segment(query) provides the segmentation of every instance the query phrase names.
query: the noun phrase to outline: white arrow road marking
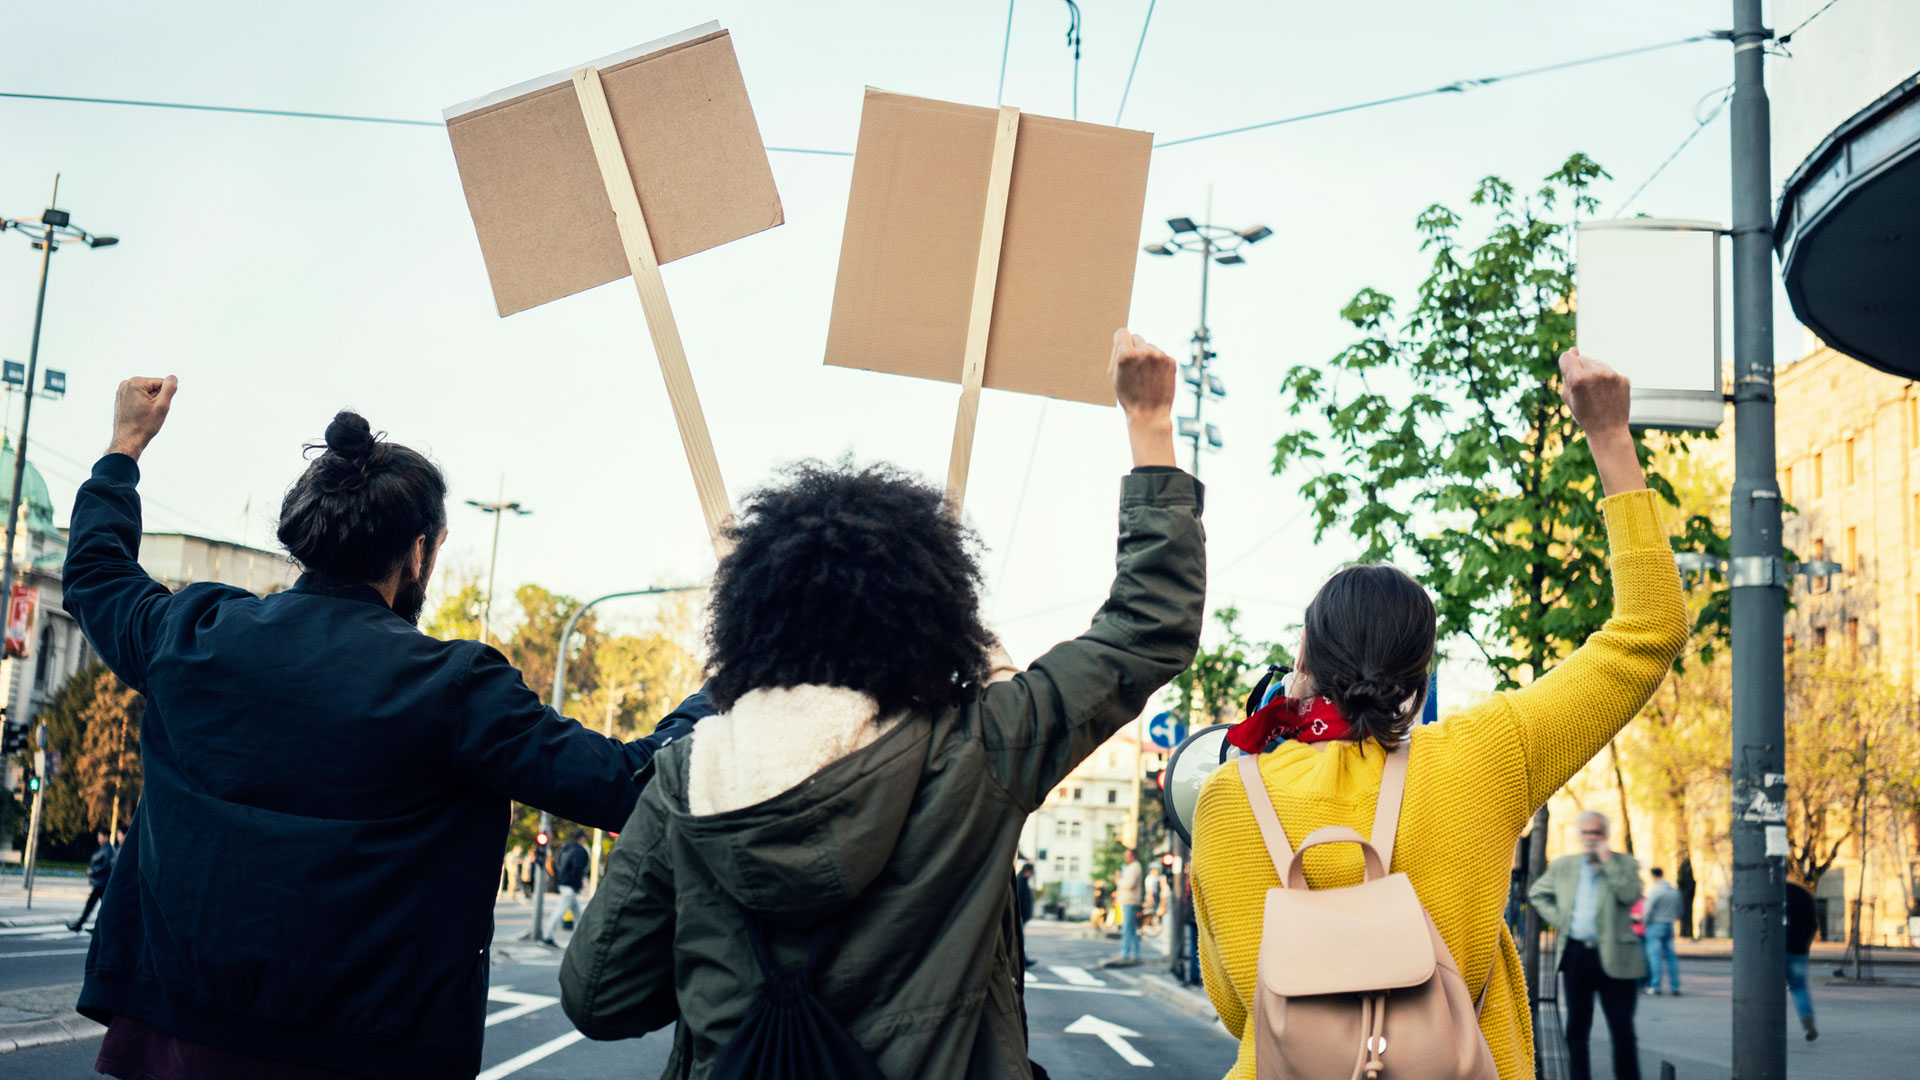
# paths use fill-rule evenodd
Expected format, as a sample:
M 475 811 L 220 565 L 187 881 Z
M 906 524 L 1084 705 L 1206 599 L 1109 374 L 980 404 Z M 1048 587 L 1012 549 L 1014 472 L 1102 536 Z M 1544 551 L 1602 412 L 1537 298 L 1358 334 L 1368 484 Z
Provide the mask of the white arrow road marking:
M 1101 986 L 1106 985 L 1081 967 L 1073 966 L 1050 966 L 1049 970 L 1065 982 L 1078 986 Z
M 510 1008 L 488 1014 L 484 1025 L 489 1027 L 515 1019 L 555 1004 L 559 1001 L 558 997 L 513 991 L 510 986 L 496 986 L 489 989 L 488 1000 L 508 1004 Z
M 572 1031 L 480 1073 L 475 1080 L 500 1080 L 561 1050 L 585 1038 L 579 1031 Z
M 1131 1065 L 1142 1067 L 1151 1067 L 1153 1062 L 1125 1041 L 1126 1037 L 1140 1037 L 1138 1032 L 1088 1014 L 1083 1016 L 1065 1028 L 1065 1034 L 1088 1034 L 1099 1038 Z M 484 1074 L 481 1080 L 487 1080 Z

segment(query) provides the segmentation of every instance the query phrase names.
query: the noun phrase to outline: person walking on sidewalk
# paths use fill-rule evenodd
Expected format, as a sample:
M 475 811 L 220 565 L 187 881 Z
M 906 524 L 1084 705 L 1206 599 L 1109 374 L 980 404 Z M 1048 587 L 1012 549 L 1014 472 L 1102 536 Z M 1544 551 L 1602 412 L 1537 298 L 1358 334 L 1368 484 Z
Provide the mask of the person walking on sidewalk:
M 1123 864 L 1119 872 L 1116 887 L 1116 898 L 1121 912 L 1121 945 L 1118 960 L 1122 963 L 1138 963 L 1140 959 L 1140 918 L 1144 897 L 1144 871 L 1133 848 L 1123 850 Z
M 1035 868 L 1033 863 L 1029 862 L 1022 864 L 1015 876 L 1016 903 L 1019 928 L 1019 945 L 1024 967 L 1031 968 L 1037 963 L 1027 952 L 1026 946 L 1025 925 L 1033 919 L 1036 900 L 1033 884 Z
M 556 944 L 554 935 L 560 926 L 566 912 L 572 911 L 576 929 L 586 908 L 580 896 L 586 885 L 590 859 L 586 844 L 586 833 L 576 830 L 557 856 L 555 878 L 560 898 L 543 931 L 541 942 L 550 945 Z
M 1646 951 L 1648 971 L 1646 993 L 1650 996 L 1658 995 L 1663 966 L 1667 975 L 1670 995 L 1680 995 L 1680 979 L 1674 943 L 1677 923 L 1682 916 L 1684 900 L 1681 891 L 1665 880 L 1663 868 L 1655 866 L 1650 872 L 1654 882 L 1646 894 L 1643 918 L 1645 931 L 1644 946 Z
M 1497 694 L 1432 724 L 1418 724 L 1427 691 L 1437 628 L 1434 601 L 1413 578 L 1387 565 L 1353 566 L 1337 572 L 1306 608 L 1299 666 L 1276 728 L 1258 724 L 1233 744 L 1252 754 L 1286 836 L 1301 840 L 1331 824 L 1366 834 L 1376 815 L 1389 752 L 1405 746 L 1407 768 L 1390 872 L 1406 873 L 1472 995 L 1486 994 L 1478 1021 L 1502 1080 L 1532 1077 L 1532 1031 L 1524 976 L 1517 952 L 1501 921 L 1516 842 L 1537 808 L 1559 790 L 1638 713 L 1686 642 L 1690 623 L 1659 499 L 1646 488 L 1629 425 L 1629 381 L 1598 362 L 1571 350 L 1561 361 L 1562 392 L 1586 437 L 1562 453 L 1592 456 L 1605 496 L 1597 507 L 1609 547 L 1614 609 L 1606 624 L 1567 658 L 1520 690 Z M 1260 1025 L 1252 1021 L 1266 895 L 1280 883 L 1238 768 L 1219 768 L 1206 780 L 1194 823 L 1192 890 L 1206 990 L 1224 1024 L 1241 1042 L 1232 1080 L 1253 1080 Z M 1316 890 L 1359 886 L 1367 871 L 1358 845 L 1316 848 L 1303 859 L 1306 882 Z M 1299 706 L 1312 706 L 1314 718 L 1283 722 Z
M 1797 880 L 1790 879 L 1786 882 L 1785 943 L 1787 985 L 1807 1042 L 1818 1039 L 1814 1008 L 1808 985 L 1811 942 L 1816 933 L 1817 913 L 1812 892 Z
M 417 628 L 446 528 L 446 478 L 421 453 L 375 436 L 365 417 L 339 412 L 281 505 L 277 536 L 304 571 L 293 588 L 264 597 L 215 581 L 171 591 L 141 568 L 140 457 L 166 421 L 178 382 L 136 377 L 119 386 L 110 445 L 74 498 L 62 602 L 106 664 L 147 702 L 139 732 L 144 787 L 104 897 L 77 1010 L 106 1026 L 95 1069 L 112 1077 L 149 1079 L 369 1077 L 379 1080 L 470 1080 L 480 1070 L 497 875 L 515 799 L 585 824 L 618 829 L 633 809 L 653 754 L 711 711 L 696 694 L 649 739 L 621 744 L 548 709 L 501 653 L 480 641 L 434 639 Z
M 105 829 L 97 829 L 95 833 L 98 847 L 89 860 L 87 874 L 90 891 L 79 917 L 66 927 L 77 934 L 83 927 L 96 904 L 104 895 L 117 855 L 117 848 L 109 839 L 109 832 Z M 124 829 L 120 836 L 124 839 Z
M 1109 369 L 1136 467 L 1119 481 L 1113 584 L 1082 635 L 1054 646 L 1008 680 L 991 681 L 977 545 L 940 490 L 893 467 L 804 463 L 743 501 L 709 597 L 710 693 L 723 711 L 658 758 L 658 773 L 614 847 L 601 890 L 567 949 L 559 977 L 565 1013 L 589 1039 L 624 1039 L 675 1026 L 666 1075 L 704 1077 L 739 1063 L 770 1016 L 827 1014 L 881 1076 L 895 1080 L 1025 1080 L 1033 1074 L 1024 1024 L 1016 895 L 1009 878 L 1025 821 L 1069 773 L 1139 714 L 1148 699 L 1194 660 L 1206 593 L 1201 486 L 1175 465 L 1172 410 L 1178 376 L 1171 357 L 1124 330 L 1116 334 Z
M 1558 929 L 1555 962 L 1565 989 L 1567 1039 L 1571 1080 L 1591 1080 L 1589 1042 L 1596 994 L 1608 1024 L 1616 1080 L 1640 1080 L 1634 1017 L 1639 985 L 1647 973 L 1646 948 L 1632 932 L 1630 910 L 1642 893 L 1637 865 L 1632 856 L 1609 849 L 1609 819 L 1599 811 L 1587 810 L 1576 819 L 1583 851 L 1556 859 L 1530 889 L 1530 900 L 1543 919 Z

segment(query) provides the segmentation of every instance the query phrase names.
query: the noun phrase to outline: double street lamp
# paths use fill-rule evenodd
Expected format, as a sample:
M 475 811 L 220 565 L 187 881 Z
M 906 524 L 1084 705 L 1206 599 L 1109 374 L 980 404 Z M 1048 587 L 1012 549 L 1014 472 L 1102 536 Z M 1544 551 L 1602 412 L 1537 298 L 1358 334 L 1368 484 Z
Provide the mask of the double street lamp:
M 51 257 L 63 244 L 78 243 L 94 249 L 110 247 L 118 243 L 118 237 L 90 233 L 72 224 L 68 211 L 48 207 L 38 218 L 0 219 L 0 234 L 10 229 L 27 235 L 33 248 L 42 252 L 42 266 L 25 383 L 26 390 L 21 430 L 13 465 L 12 486 L 8 501 L 4 553 L 0 553 L 0 604 L 5 602 L 10 620 L 15 572 L 14 554 L 27 450 L 31 410 L 38 370 L 37 366 Z M 59 179 L 56 175 L 52 201 L 56 203 Z
M 1167 220 L 1171 235 L 1167 241 L 1146 245 L 1142 250 L 1151 255 L 1169 257 L 1185 252 L 1199 253 L 1202 260 L 1201 292 L 1199 326 L 1192 339 L 1193 361 L 1183 367 L 1183 376 L 1195 393 L 1194 416 L 1179 418 L 1179 436 L 1193 442 L 1192 475 L 1199 476 L 1202 447 L 1218 450 L 1224 445 L 1218 426 L 1204 422 L 1203 411 L 1205 400 L 1225 398 L 1225 383 L 1211 372 L 1211 362 L 1216 354 L 1210 349 L 1210 331 L 1207 314 L 1211 265 L 1236 266 L 1247 262 L 1240 249 L 1270 237 L 1274 231 L 1262 224 L 1238 230 L 1209 223 L 1197 223 L 1189 217 L 1178 217 Z
M 533 511 L 523 508 L 518 502 L 498 501 L 491 503 L 468 499 L 466 504 L 493 516 L 493 531 L 486 589 L 481 618 L 480 639 L 483 643 L 488 640 L 491 624 L 491 605 L 494 593 L 495 574 L 501 518 L 510 513 L 520 517 L 530 515 Z

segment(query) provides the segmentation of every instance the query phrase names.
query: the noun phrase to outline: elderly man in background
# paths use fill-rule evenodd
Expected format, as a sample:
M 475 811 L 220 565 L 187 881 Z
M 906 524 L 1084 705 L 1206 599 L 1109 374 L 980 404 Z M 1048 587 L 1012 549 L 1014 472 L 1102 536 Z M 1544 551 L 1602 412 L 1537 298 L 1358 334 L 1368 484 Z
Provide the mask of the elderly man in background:
M 1582 851 L 1557 858 L 1531 888 L 1528 899 L 1546 921 L 1559 930 L 1555 962 L 1564 983 L 1570 1080 L 1591 1080 L 1589 1041 L 1593 1018 L 1593 998 L 1597 993 L 1609 1028 L 1616 1080 L 1640 1080 L 1634 1020 L 1638 984 L 1647 975 L 1646 949 L 1633 931 L 1630 910 L 1642 891 L 1637 865 L 1632 856 L 1610 850 L 1608 817 L 1590 809 L 1577 819 Z

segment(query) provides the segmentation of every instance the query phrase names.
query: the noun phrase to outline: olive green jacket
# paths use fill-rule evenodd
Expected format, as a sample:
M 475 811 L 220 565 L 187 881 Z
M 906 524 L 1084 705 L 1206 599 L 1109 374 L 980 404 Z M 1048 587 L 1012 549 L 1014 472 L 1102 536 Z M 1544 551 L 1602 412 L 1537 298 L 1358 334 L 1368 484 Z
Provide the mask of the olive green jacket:
M 1632 856 L 1617 852 L 1600 868 L 1596 921 L 1598 950 L 1603 971 L 1611 978 L 1639 980 L 1645 977 L 1648 970 L 1643 941 L 1632 929 L 1631 907 L 1642 891 L 1637 863 Z M 1559 929 L 1555 957 L 1556 971 L 1563 959 L 1585 854 L 1572 854 L 1555 859 L 1529 890 L 1529 900 L 1545 921 Z
M 890 1078 L 921 1080 L 1029 1077 L 1013 867 L 1023 820 L 1071 770 L 1141 711 L 1150 696 L 1190 664 L 1201 631 L 1205 569 L 1200 485 L 1182 471 L 1138 471 L 1123 480 L 1117 570 L 1110 595 L 1085 634 L 1050 650 L 1023 673 L 986 687 L 963 706 L 909 719 L 766 802 L 700 817 L 688 811 L 689 760 L 699 731 L 655 757 L 656 773 L 613 850 L 605 877 L 565 955 L 560 977 L 565 1013 L 591 1039 L 631 1038 L 679 1022 L 666 1077 L 704 1078 L 759 994 L 763 982 L 742 927 L 750 912 L 764 924 L 777 964 L 801 963 L 813 928 L 832 918 L 843 928 L 822 966 L 815 990 Z

